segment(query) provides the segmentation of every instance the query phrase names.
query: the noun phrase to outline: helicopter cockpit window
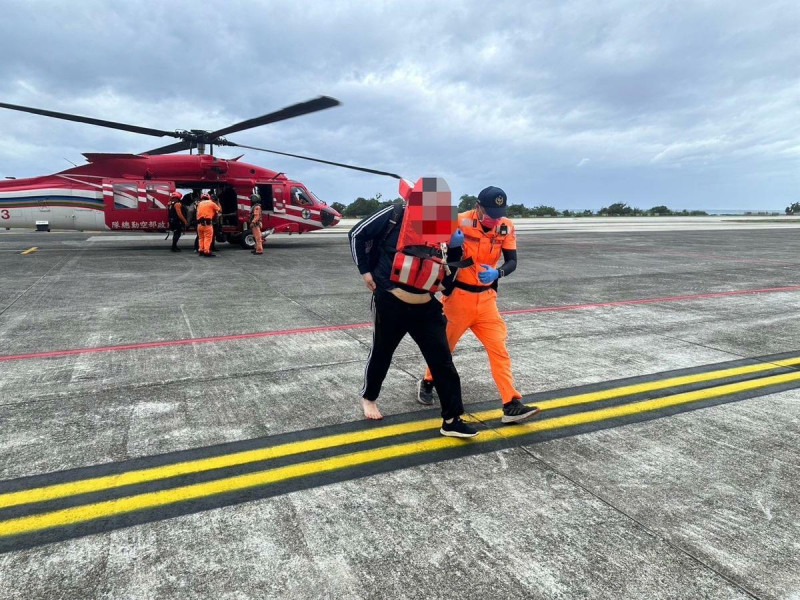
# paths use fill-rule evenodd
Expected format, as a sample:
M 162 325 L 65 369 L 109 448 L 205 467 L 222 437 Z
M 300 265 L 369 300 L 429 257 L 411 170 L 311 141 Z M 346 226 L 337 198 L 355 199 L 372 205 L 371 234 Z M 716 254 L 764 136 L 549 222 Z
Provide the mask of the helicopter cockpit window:
M 138 209 L 138 187 L 136 183 L 117 183 L 113 185 L 114 203 L 114 207 L 117 209 Z
M 327 206 L 327 203 L 318 198 L 312 191 L 308 190 L 308 194 L 310 195 L 311 199 L 315 201 L 318 204 L 325 206 Z
M 292 187 L 292 200 L 294 204 L 302 206 L 312 206 L 315 204 L 311 199 L 306 191 L 301 188 L 297 187 Z

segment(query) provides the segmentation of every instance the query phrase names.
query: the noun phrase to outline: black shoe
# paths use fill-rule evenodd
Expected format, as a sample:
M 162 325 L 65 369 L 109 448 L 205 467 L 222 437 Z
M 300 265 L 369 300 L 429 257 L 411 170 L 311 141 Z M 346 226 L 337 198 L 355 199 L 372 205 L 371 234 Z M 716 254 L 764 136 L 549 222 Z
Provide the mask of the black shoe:
M 181 249 L 176 247 L 172 247 L 171 250 L 173 252 L 181 252 Z
M 535 415 L 541 411 L 537 406 L 528 406 L 523 404 L 516 398 L 503 406 L 503 415 L 501 421 L 503 423 L 515 423 Z
M 216 254 L 212 252 L 213 253 L 209 253 L 205 255 L 208 257 L 214 257 L 218 256 Z
M 418 383 L 418 390 L 417 399 L 419 403 L 426 406 L 430 406 L 434 404 L 434 399 L 433 395 L 434 391 L 434 386 L 432 381 L 428 381 L 422 378 Z
M 450 423 L 443 421 L 440 432 L 443 436 L 465 438 L 469 438 L 478 435 L 478 431 L 470 425 L 462 421 L 460 417 L 457 417 Z

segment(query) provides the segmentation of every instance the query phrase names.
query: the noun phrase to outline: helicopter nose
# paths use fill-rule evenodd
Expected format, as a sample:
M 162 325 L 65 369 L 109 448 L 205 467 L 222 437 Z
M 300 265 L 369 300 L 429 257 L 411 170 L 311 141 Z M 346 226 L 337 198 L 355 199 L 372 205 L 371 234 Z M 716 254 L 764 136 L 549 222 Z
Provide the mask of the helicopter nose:
M 328 227 L 333 226 L 339 223 L 341 216 L 336 210 L 326 207 L 321 210 L 320 216 L 323 227 Z

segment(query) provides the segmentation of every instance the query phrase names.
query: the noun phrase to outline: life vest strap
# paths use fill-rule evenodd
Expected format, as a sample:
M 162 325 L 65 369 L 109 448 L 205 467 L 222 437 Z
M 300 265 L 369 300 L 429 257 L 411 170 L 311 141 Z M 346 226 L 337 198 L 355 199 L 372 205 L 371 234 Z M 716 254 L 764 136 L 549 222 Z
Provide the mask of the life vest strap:
M 446 265 L 453 269 L 457 269 L 466 268 L 472 266 L 474 262 L 472 257 L 468 257 L 468 258 L 457 261 L 447 262 Z
M 423 259 L 437 258 L 441 260 L 441 253 L 438 248 L 430 246 L 422 246 L 417 245 L 413 246 L 405 246 L 402 250 L 398 250 L 408 255 Z

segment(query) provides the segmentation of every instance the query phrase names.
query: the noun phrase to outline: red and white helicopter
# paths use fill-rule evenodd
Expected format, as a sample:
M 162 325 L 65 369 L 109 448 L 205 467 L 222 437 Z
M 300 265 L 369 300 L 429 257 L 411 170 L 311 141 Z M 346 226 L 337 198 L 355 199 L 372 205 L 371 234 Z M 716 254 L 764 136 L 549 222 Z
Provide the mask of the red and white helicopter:
M 175 137 L 180 141 L 138 154 L 85 153 L 88 164 L 50 175 L 0 181 L 0 227 L 34 227 L 38 229 L 162 231 L 167 230 L 167 207 L 171 193 L 177 189 L 202 189 L 215 191 L 222 205 L 222 233 L 228 242 L 250 248 L 255 244 L 248 227 L 251 194 L 256 193 L 262 198 L 263 215 L 262 230 L 266 233 L 302 233 L 336 225 L 342 216 L 318 198 L 303 183 L 287 178 L 285 174 L 234 159 L 224 159 L 213 156 L 213 146 L 230 146 L 273 153 L 400 179 L 396 174 L 304 156 L 235 143 L 222 136 L 311 113 L 339 105 L 339 100 L 322 96 L 211 132 L 202 130 L 162 130 L 10 104 L 0 103 L 0 107 L 50 117 L 159 137 Z M 184 150 L 189 150 L 189 154 L 173 155 Z

